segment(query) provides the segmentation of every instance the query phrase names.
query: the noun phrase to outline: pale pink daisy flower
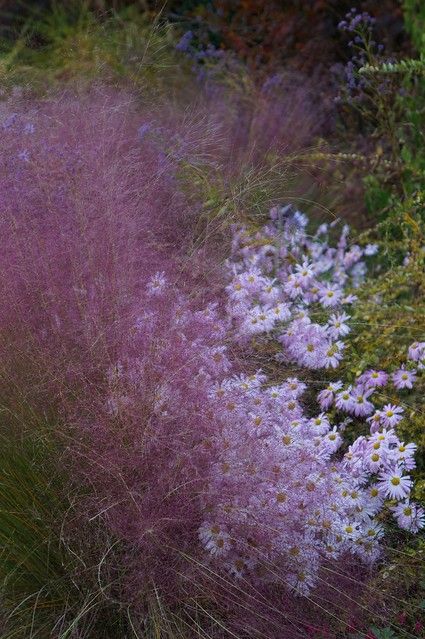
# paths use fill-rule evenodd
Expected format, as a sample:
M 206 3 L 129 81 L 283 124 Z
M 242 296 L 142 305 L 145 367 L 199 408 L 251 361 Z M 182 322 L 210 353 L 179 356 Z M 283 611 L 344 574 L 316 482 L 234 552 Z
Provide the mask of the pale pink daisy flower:
M 406 500 L 399 503 L 391 509 L 400 527 L 409 531 L 415 533 L 425 526 L 425 514 L 423 509 L 417 505 Z
M 383 424 L 388 427 L 393 427 L 401 421 L 402 417 L 404 411 L 402 407 L 394 405 L 388 404 L 383 407 L 384 408 L 380 411 L 381 415 Z
M 410 371 L 406 369 L 402 366 L 399 370 L 392 374 L 392 380 L 395 387 L 398 390 L 407 388 L 408 389 L 412 389 L 413 385 L 416 380 L 416 371 Z
M 394 469 L 381 473 L 378 484 L 380 488 L 388 498 L 400 500 L 405 498 L 409 495 L 413 482 L 409 476 L 403 475 L 403 471 L 401 467 L 397 467 Z

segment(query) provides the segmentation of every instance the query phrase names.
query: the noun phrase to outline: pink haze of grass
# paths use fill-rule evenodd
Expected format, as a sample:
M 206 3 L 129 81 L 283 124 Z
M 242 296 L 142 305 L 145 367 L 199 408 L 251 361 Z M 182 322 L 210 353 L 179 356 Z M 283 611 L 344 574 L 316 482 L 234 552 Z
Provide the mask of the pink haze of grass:
M 2 378 L 3 394 L 17 415 L 24 406 L 57 418 L 65 446 L 63 462 L 69 466 L 76 484 L 85 485 L 84 507 L 79 510 L 84 531 L 99 523 L 110 532 L 111 544 L 99 575 L 105 595 L 142 608 L 156 587 L 171 606 L 210 592 L 209 599 L 238 633 L 255 626 L 260 636 L 302 636 L 301 624 L 309 615 L 306 604 L 293 604 L 293 621 L 282 603 L 282 593 L 261 591 L 246 584 L 238 587 L 205 569 L 196 533 L 202 521 L 199 499 L 208 467 L 215 459 L 213 436 L 219 424 L 208 408 L 210 382 L 221 378 L 232 364 L 219 356 L 228 327 L 220 312 L 219 275 L 211 276 L 207 254 L 187 257 L 199 204 L 187 201 L 177 179 L 180 163 L 186 159 L 220 165 L 226 175 L 236 174 L 242 161 L 257 163 L 268 148 L 293 148 L 293 120 L 286 126 L 273 102 L 260 113 L 227 110 L 217 95 L 210 95 L 188 115 L 140 109 L 133 97 L 99 89 L 78 97 L 69 94 L 44 100 L 3 106 L 0 170 L 1 237 L 0 286 L 3 302 L 0 309 Z M 311 142 L 312 116 L 302 110 L 296 138 L 298 147 Z M 149 294 L 149 281 L 158 272 L 164 273 L 168 283 L 164 295 Z M 120 585 L 109 586 L 112 578 Z

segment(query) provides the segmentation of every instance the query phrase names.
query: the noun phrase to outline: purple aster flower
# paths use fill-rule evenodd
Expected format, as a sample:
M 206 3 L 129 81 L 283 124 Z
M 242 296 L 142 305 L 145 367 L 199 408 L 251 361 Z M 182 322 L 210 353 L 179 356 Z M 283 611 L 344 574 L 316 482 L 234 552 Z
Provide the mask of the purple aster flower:
M 383 407 L 384 408 L 380 411 L 381 415 L 383 424 L 388 427 L 393 427 L 401 421 L 402 417 L 404 411 L 402 407 L 394 405 L 388 404 Z
M 351 412 L 353 408 L 353 397 L 351 393 L 351 387 L 349 387 L 342 391 L 337 394 L 335 403 L 337 408 L 346 412 Z
M 343 351 L 345 347 L 344 343 L 340 341 L 336 341 L 329 346 L 325 353 L 324 362 L 324 368 L 337 368 L 340 362 L 343 358 Z
M 372 402 L 368 401 L 368 397 L 373 393 L 373 389 L 366 389 L 360 386 L 353 389 L 351 394 L 352 400 L 352 407 L 351 409 L 355 416 L 360 417 L 364 417 L 371 414 L 374 410 L 374 406 Z
M 193 39 L 193 35 L 192 31 L 188 30 L 190 31 L 185 32 L 175 47 L 177 51 L 179 51 L 183 53 L 187 53 L 191 52 L 191 43 Z
M 398 390 L 406 388 L 411 389 L 413 388 L 413 384 L 416 380 L 416 371 L 412 371 L 406 370 L 403 365 L 400 369 L 393 373 L 392 378 L 395 388 Z
M 341 303 L 342 293 L 338 286 L 334 284 L 330 284 L 322 287 L 320 291 L 320 302 L 324 308 L 336 306 Z
M 408 359 L 416 362 L 420 362 L 420 369 L 425 365 L 424 361 L 425 359 L 425 342 L 413 342 L 408 349 Z
M 332 383 L 326 388 L 319 392 L 317 398 L 322 410 L 328 410 L 333 403 L 335 399 L 335 393 L 342 388 L 342 382 L 338 381 L 339 382 Z
M 383 425 L 383 420 L 381 412 L 379 410 L 365 420 L 370 424 L 370 430 L 371 434 L 373 434 L 379 431 Z
M 425 526 L 425 514 L 422 508 L 406 499 L 406 500 L 399 502 L 396 506 L 391 508 L 392 511 L 397 522 L 400 527 L 409 531 L 415 533 Z
M 371 256 L 375 255 L 378 251 L 378 245 L 376 244 L 367 244 L 364 250 L 364 254 L 367 256 Z
M 413 470 L 416 466 L 415 460 L 414 458 L 417 448 L 416 444 L 412 443 L 406 444 L 403 442 L 397 442 L 397 447 L 393 451 L 395 458 L 396 456 L 397 463 L 403 467 L 408 470 Z
M 391 499 L 405 499 L 409 494 L 413 483 L 409 476 L 403 475 L 403 471 L 401 467 L 395 467 L 397 468 L 382 472 L 379 478 L 378 486 L 385 496 Z
M 358 383 L 366 387 L 370 388 L 381 387 L 386 385 L 388 380 L 388 374 L 383 371 L 369 370 L 364 373 L 358 378 Z
M 328 327 L 329 333 L 332 338 L 336 339 L 339 337 L 347 335 L 351 329 L 346 323 L 350 318 L 349 314 L 343 313 L 331 315 L 328 322 Z

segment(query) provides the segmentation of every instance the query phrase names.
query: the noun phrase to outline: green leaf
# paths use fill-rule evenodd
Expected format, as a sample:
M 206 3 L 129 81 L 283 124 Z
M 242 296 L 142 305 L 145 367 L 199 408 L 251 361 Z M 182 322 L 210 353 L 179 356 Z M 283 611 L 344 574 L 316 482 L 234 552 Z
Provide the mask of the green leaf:
M 375 635 L 376 639 L 397 639 L 397 636 L 391 628 L 384 628 L 380 629 L 374 626 L 371 626 L 370 631 Z

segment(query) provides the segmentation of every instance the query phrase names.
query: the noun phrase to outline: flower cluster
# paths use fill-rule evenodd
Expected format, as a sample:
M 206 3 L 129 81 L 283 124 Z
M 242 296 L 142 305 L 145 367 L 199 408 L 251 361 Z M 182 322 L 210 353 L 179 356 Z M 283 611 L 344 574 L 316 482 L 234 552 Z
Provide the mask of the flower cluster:
M 414 467 L 415 445 L 399 442 L 388 416 L 385 428 L 366 437 L 359 437 L 342 457 L 334 454 L 342 447 L 345 422 L 332 424 L 329 415 L 323 412 L 313 417 L 307 416 L 299 400 L 307 386 L 294 377 L 279 385 L 268 385 L 265 376 L 258 373 L 250 377 L 236 376 L 224 380 L 212 389 L 211 396 L 215 414 L 223 423 L 215 443 L 219 454 L 209 473 L 204 499 L 205 520 L 199 531 L 201 540 L 212 559 L 237 577 L 250 575 L 256 579 L 283 585 L 301 594 L 307 594 L 319 582 L 321 569 L 326 563 L 350 553 L 371 564 L 379 557 L 379 541 L 385 531 L 377 517 L 386 505 L 386 499 L 399 501 L 392 509 L 400 526 L 414 532 L 424 525 L 424 512 L 408 500 L 412 481 L 405 473 Z M 333 395 L 341 385 L 337 384 L 327 391 Z
M 376 21 L 369 13 L 365 12 L 359 13 L 354 7 L 345 15 L 345 19 L 338 24 L 338 28 L 342 31 L 350 33 L 356 33 L 360 29 L 365 30 L 371 34 L 373 26 L 376 22 Z
M 394 428 L 401 420 L 404 412 L 402 407 L 388 403 L 378 410 L 372 400 L 372 395 L 376 393 L 381 396 L 385 397 L 380 390 L 391 382 L 396 390 L 412 389 L 419 371 L 423 369 L 422 358 L 422 353 L 425 352 L 424 343 L 415 342 L 408 348 L 408 361 L 390 375 L 382 370 L 368 370 L 358 376 L 355 384 L 344 386 L 343 381 L 336 381 L 318 393 L 318 402 L 323 410 L 328 410 L 334 405 L 339 410 L 359 418 L 365 418 L 370 425 L 371 432 L 375 433 L 382 428 Z M 418 362 L 417 369 L 412 366 L 412 362 Z
M 348 45 L 352 52 L 351 58 L 346 64 L 342 70 L 342 74 L 345 82 L 344 87 L 345 91 L 344 96 L 349 103 L 361 102 L 365 99 L 370 83 L 369 79 L 365 76 L 358 73 L 359 70 L 373 59 L 375 63 L 381 60 L 384 47 L 383 44 L 376 42 L 373 37 L 373 32 L 376 21 L 368 12 L 358 12 L 354 7 L 346 14 L 345 19 L 340 22 L 338 26 L 339 30 L 350 37 Z M 384 81 L 381 87 L 382 91 L 386 89 Z M 337 101 L 341 101 L 342 96 L 338 96 Z M 334 70 L 339 70 L 338 65 Z
M 418 370 L 423 370 L 425 367 L 425 342 L 415 342 L 411 344 L 408 350 L 408 359 L 414 362 L 417 362 L 417 366 Z
M 277 338 L 283 345 L 283 356 L 301 366 L 312 368 L 336 368 L 342 358 L 344 343 L 340 340 L 350 332 L 348 321 L 350 317 L 343 308 L 356 300 L 355 296 L 347 294 L 346 287 L 357 287 L 364 277 L 366 270 L 364 255 L 371 254 L 371 247 L 362 248 L 356 244 L 350 245 L 348 241 L 349 226 L 344 226 L 336 247 L 330 246 L 329 233 L 334 225 L 322 224 L 314 235 L 308 235 L 307 228 L 308 219 L 305 215 L 287 206 L 272 209 L 270 223 L 259 231 L 249 234 L 246 228 L 235 229 L 232 256 L 227 265 L 232 280 L 226 288 L 229 302 L 227 309 L 236 329 L 238 339 L 243 340 L 260 334 Z M 313 314 L 325 317 L 322 323 L 312 321 Z
M 199 33 L 197 37 L 190 29 L 181 36 L 175 47 L 176 51 L 182 53 L 193 63 L 192 70 L 196 75 L 197 79 L 201 81 L 213 76 L 222 71 L 224 66 L 229 62 L 230 57 L 225 55 L 223 50 L 218 48 L 208 41 L 204 43 L 205 38 L 200 37 Z
M 345 456 L 345 467 L 355 474 L 375 474 L 378 482 L 377 487 L 382 498 L 402 500 L 393 510 L 400 527 L 415 532 L 424 525 L 425 521 L 423 510 L 409 503 L 409 497 L 412 481 L 408 473 L 415 468 L 414 457 L 417 445 L 411 443 L 407 444 L 399 440 L 394 429 L 403 418 L 404 411 L 401 406 L 382 402 L 379 409 L 374 402 L 374 394 L 378 395 L 378 400 L 387 397 L 381 390 L 391 382 L 396 390 L 412 389 L 418 373 L 410 364 L 411 360 L 419 362 L 424 350 L 424 343 L 415 343 L 408 348 L 409 369 L 404 365 L 390 375 L 383 370 L 367 370 L 357 378 L 355 385 L 344 386 L 341 381 L 334 382 L 318 393 L 318 402 L 323 410 L 329 410 L 333 406 L 337 410 L 367 421 L 371 433 L 369 437 L 359 437 Z
M 409 501 L 412 482 L 409 472 L 415 467 L 414 454 L 417 446 L 400 441 L 394 429 L 402 417 L 403 409 L 389 403 L 376 411 L 371 397 L 391 380 L 396 389 L 412 388 L 417 373 L 409 364 L 389 375 L 383 371 L 367 370 L 350 387 L 337 380 L 318 394 L 318 401 L 323 412 L 312 416 L 307 414 L 300 399 L 307 386 L 295 377 L 273 386 L 260 371 L 249 377 L 241 375 L 225 378 L 211 389 L 212 412 L 222 424 L 212 440 L 219 455 L 209 470 L 204 499 L 205 520 L 199 531 L 200 539 L 213 561 L 237 577 L 250 577 L 263 582 L 283 585 L 300 594 L 307 594 L 320 582 L 322 569 L 328 563 L 350 553 L 371 564 L 380 556 L 380 539 L 385 534 L 380 515 L 383 510 L 393 513 L 400 527 L 416 533 L 425 523 L 423 510 Z M 307 368 L 337 367 L 345 345 L 339 340 L 350 332 L 344 305 L 355 301 L 355 296 L 347 295 L 346 286 L 357 287 L 367 270 L 362 256 L 375 254 L 375 247 L 347 246 L 348 227 L 344 227 L 336 248 L 330 246 L 328 225 L 322 225 L 313 236 L 306 233 L 307 217 L 287 207 L 271 210 L 271 222 L 261 230 L 250 234 L 246 229 L 235 229 L 232 256 L 226 264 L 232 280 L 225 289 L 228 296 L 227 313 L 237 340 L 242 343 L 253 336 L 276 336 L 283 346 L 285 358 Z M 331 407 L 370 423 L 370 435 L 358 437 L 347 449 L 344 432 L 348 419 L 331 422 Z M 424 352 L 422 343 L 409 347 L 409 359 L 420 362 Z M 310 320 L 313 312 L 324 318 L 320 324 Z
M 344 411 L 363 418 L 372 413 L 371 395 L 390 380 L 383 371 L 366 371 L 346 397 L 342 382 L 335 382 L 318 395 L 323 412 L 309 416 L 301 401 L 308 386 L 295 376 L 273 385 L 260 370 L 250 375 L 233 373 L 235 366 L 224 343 L 229 338 L 231 319 L 222 319 L 216 304 L 194 311 L 187 298 L 172 287 L 166 272 L 158 272 L 147 280 L 144 307 L 133 328 L 131 350 L 126 342 L 125 355 L 107 372 L 108 398 L 105 404 L 108 421 L 137 425 L 140 421 L 140 406 L 144 404 L 147 422 L 139 436 L 145 438 L 147 426 L 154 433 L 137 453 L 143 456 L 143 470 L 134 478 L 134 452 L 120 460 L 119 467 L 131 489 L 136 508 L 117 491 L 114 481 L 109 489 L 107 518 L 115 533 L 138 545 L 140 552 L 152 553 L 152 542 L 145 530 L 153 530 L 162 544 L 169 544 L 170 535 L 183 551 L 190 552 L 193 521 L 201 517 L 197 535 L 215 568 L 262 585 L 284 586 L 291 592 L 305 596 L 320 583 L 325 566 L 349 554 L 371 564 L 380 556 L 380 541 L 384 534 L 380 513 L 385 510 L 393 513 L 400 527 L 416 532 L 425 524 L 423 511 L 409 499 L 412 480 L 407 473 L 414 468 L 415 445 L 401 443 L 394 430 L 402 409 L 387 404 L 381 411 L 382 428 L 372 427 L 370 436 L 357 438 L 344 455 L 338 454 L 344 444 L 345 419 L 334 424 L 326 411 L 333 403 Z M 169 495 L 152 514 L 152 496 L 136 487 L 153 479 L 161 494 Z M 129 519 L 129 510 L 134 521 L 129 530 L 121 525 Z M 165 445 L 172 436 L 173 451 Z M 177 476 L 179 489 L 172 489 Z M 99 426 L 93 428 L 98 437 Z

